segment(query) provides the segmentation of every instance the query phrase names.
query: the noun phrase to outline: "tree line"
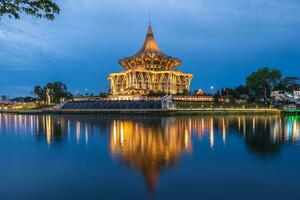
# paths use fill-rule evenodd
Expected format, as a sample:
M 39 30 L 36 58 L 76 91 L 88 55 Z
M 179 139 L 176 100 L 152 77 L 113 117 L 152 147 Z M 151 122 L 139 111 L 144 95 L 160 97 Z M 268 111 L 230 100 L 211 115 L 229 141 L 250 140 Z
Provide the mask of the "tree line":
M 270 103 L 270 95 L 272 91 L 276 91 L 287 92 L 291 93 L 296 90 L 300 90 L 300 84 L 298 83 L 299 79 L 298 77 L 289 77 L 283 76 L 282 72 L 276 69 L 266 67 L 262 67 L 245 78 L 245 84 L 232 88 L 223 88 L 214 95 L 217 97 L 226 97 L 231 100 L 236 99 L 244 99 L 250 102 L 259 102 Z
M 239 99 L 245 100 L 250 103 L 257 102 L 261 102 L 268 103 L 270 102 L 269 98 L 270 98 L 271 91 L 278 90 L 284 92 L 289 92 L 291 93 L 296 90 L 300 90 L 299 78 L 295 77 L 287 77 L 283 76 L 279 70 L 271 68 L 264 67 L 259 69 L 251 74 L 245 78 L 245 83 L 236 87 L 232 88 L 223 88 L 219 90 L 214 94 L 213 94 L 216 99 L 223 97 L 228 99 L 232 101 Z M 75 97 L 68 90 L 66 84 L 58 81 L 48 83 L 44 86 L 36 85 L 34 88 L 32 93 L 35 97 L 28 96 L 26 97 L 17 97 L 13 99 L 10 99 L 11 101 L 20 102 L 33 102 L 37 101 L 41 103 L 46 103 L 50 98 L 50 102 L 54 104 L 59 103 L 63 100 L 73 99 Z M 166 95 L 163 93 L 153 93 L 149 92 L 148 96 L 161 96 Z M 2 95 L 0 100 L 5 101 L 10 100 L 6 95 Z M 101 92 L 99 97 L 105 97 L 109 94 Z M 195 95 L 196 91 L 193 95 Z M 93 96 L 92 94 L 89 96 Z
M 59 103 L 63 100 L 67 100 L 72 99 L 75 97 L 68 90 L 66 84 L 63 83 L 58 81 L 54 81 L 56 82 L 50 82 L 48 83 L 44 86 L 36 85 L 33 89 L 32 95 L 34 95 L 34 97 L 30 96 L 24 97 L 18 97 L 10 99 L 9 97 L 5 95 L 1 95 L 0 98 L 1 102 L 11 101 L 16 102 L 23 102 L 27 103 L 32 102 L 47 103 L 47 100 L 49 100 L 51 104 L 55 104 Z

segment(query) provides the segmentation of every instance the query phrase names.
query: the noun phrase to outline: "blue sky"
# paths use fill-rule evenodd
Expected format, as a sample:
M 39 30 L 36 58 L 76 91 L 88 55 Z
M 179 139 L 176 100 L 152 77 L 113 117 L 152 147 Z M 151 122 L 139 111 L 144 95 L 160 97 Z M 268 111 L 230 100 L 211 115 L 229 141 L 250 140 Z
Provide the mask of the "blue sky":
M 151 11 L 154 34 L 160 47 L 166 54 L 183 59 L 183 64 L 177 69 L 194 75 L 191 86 L 191 90 L 199 88 L 207 90 L 211 84 L 218 88 L 235 86 L 244 82 L 244 78 L 250 73 L 263 66 L 278 68 L 287 76 L 300 76 L 300 0 L 294 0 L 166 0 L 104 0 L 56 0 L 61 8 L 61 13 L 54 22 L 25 17 L 21 20 L 12 20 L 4 17 L 0 22 L 0 94 L 5 94 L 11 97 L 22 95 L 29 95 L 34 85 L 43 85 L 48 82 L 57 80 L 65 82 L 71 91 L 85 91 L 97 93 L 108 89 L 107 75 L 111 72 L 117 72 L 123 70 L 118 64 L 118 59 L 134 54 L 142 45 L 148 24 L 148 16 Z

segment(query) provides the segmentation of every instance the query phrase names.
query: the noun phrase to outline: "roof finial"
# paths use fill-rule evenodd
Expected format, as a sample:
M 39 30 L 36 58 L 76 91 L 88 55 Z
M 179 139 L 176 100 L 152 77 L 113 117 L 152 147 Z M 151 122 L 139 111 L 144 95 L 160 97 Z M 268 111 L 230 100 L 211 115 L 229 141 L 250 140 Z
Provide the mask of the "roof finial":
M 149 26 L 151 26 L 151 12 L 149 12 Z

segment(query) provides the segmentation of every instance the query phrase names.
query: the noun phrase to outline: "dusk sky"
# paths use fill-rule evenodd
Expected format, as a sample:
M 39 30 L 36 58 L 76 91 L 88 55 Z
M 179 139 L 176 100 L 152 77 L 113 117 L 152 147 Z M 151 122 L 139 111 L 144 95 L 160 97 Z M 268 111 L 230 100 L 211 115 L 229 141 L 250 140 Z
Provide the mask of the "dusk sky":
M 207 91 L 210 85 L 214 85 L 218 89 L 222 87 L 232 87 L 243 83 L 246 76 L 260 67 L 264 66 L 273 67 L 279 69 L 287 76 L 300 76 L 300 0 L 160 0 L 104 0 L 56 0 L 61 8 L 61 14 L 53 21 L 42 20 L 26 16 L 20 20 L 13 20 L 6 17 L 0 20 L 0 93 L 13 97 L 21 95 L 29 95 L 35 85 L 43 85 L 51 81 L 63 81 L 72 92 L 78 91 L 83 93 L 87 88 L 87 92 L 97 94 L 101 91 L 108 91 L 107 75 L 112 72 L 118 72 L 124 69 L 118 65 L 118 60 L 124 57 L 132 55 L 138 51 L 142 45 L 147 31 L 149 11 L 152 16 L 152 25 L 155 37 L 162 51 L 168 55 L 182 59 L 183 64 L 176 69 L 186 73 L 193 73 L 194 77 L 191 85 L 192 90 L 201 88 Z

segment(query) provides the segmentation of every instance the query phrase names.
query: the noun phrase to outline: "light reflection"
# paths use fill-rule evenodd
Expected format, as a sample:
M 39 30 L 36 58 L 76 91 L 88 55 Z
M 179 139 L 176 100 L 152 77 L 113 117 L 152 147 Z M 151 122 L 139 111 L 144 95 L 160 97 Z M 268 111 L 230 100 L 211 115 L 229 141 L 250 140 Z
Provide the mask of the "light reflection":
M 224 144 L 231 139 L 231 135 L 237 135 L 243 138 L 248 149 L 258 155 L 276 155 L 280 150 L 283 144 L 292 144 L 300 141 L 300 117 L 262 116 L 200 116 L 186 117 L 182 116 L 178 117 L 129 117 L 125 118 L 117 117 L 78 117 L 68 116 L 34 115 L 28 116 L 20 115 L 0 114 L 0 136 L 6 134 L 36 136 L 40 141 L 44 141 L 50 147 L 61 142 L 73 142 L 80 145 L 92 145 L 98 139 L 93 135 L 107 134 L 109 141 L 109 148 L 112 157 L 133 168 L 140 172 L 143 176 L 148 187 L 149 191 L 154 191 L 161 171 L 172 166 L 176 166 L 184 155 L 192 155 L 193 148 L 198 145 L 202 145 L 210 151 L 220 151 L 219 144 Z M 193 141 L 193 134 L 197 139 L 197 141 Z M 81 138 L 86 142 L 79 143 Z M 103 145 L 96 148 L 105 148 Z
M 71 129 L 70 124 L 70 120 L 68 120 L 67 125 L 68 129 L 67 134 L 68 132 L 68 137 L 70 137 L 71 132 L 70 127 Z
M 252 122 L 253 133 L 255 134 L 256 124 L 256 118 L 254 116 Z
M 244 115 L 243 117 L 243 135 L 245 138 L 246 134 L 246 119 Z
M 214 124 L 213 117 L 211 117 L 210 122 L 211 126 L 210 127 L 210 147 L 213 148 L 214 146 Z
M 126 120 L 114 120 L 111 128 L 110 149 L 112 154 L 122 159 L 124 163 L 139 170 L 143 175 L 150 191 L 154 191 L 158 176 L 162 169 L 175 164 L 179 161 L 181 154 L 185 152 L 187 153 L 192 150 L 191 142 L 190 121 L 184 121 L 183 124 L 171 120 L 165 121 L 159 121 L 157 125 L 151 125 L 151 123 L 142 124 L 137 120 L 132 121 Z M 165 127 L 158 124 L 163 124 L 168 125 Z
M 238 117 L 238 131 L 240 131 L 241 127 L 241 119 L 242 118 Z
M 51 115 L 50 117 L 49 115 L 45 117 L 46 121 L 46 133 L 47 143 L 50 144 L 51 144 L 52 138 L 52 131 L 53 127 L 52 124 Z
M 269 132 L 273 141 L 289 141 L 294 142 L 299 141 L 300 129 L 300 117 L 285 117 L 285 118 L 278 116 L 253 116 L 255 117 L 248 116 L 236 117 L 232 116 L 212 117 L 207 116 L 205 117 L 191 117 L 187 118 L 183 117 L 177 117 L 161 118 L 159 123 L 154 126 L 154 124 L 144 125 L 142 119 L 139 123 L 129 124 L 133 121 L 130 119 L 123 123 L 115 119 L 109 121 L 113 127 L 111 132 L 115 142 L 117 135 L 120 131 L 120 141 L 123 146 L 127 142 L 126 133 L 128 126 L 134 132 L 139 132 L 141 126 L 146 126 L 145 128 L 153 129 L 159 127 L 163 130 L 165 130 L 160 132 L 177 132 L 181 131 L 185 138 L 190 138 L 192 133 L 197 134 L 199 140 L 203 140 L 203 136 L 208 135 L 209 139 L 209 143 L 212 148 L 215 144 L 215 135 L 220 133 L 225 144 L 229 125 L 236 132 L 240 133 L 240 129 L 242 128 L 242 134 L 246 137 L 248 133 L 254 134 L 257 132 Z M 1 130 L 0 134 L 8 130 L 9 130 L 15 134 L 24 134 L 26 133 L 35 135 L 44 132 L 50 144 L 54 134 L 53 131 L 66 133 L 67 137 L 71 137 L 73 128 L 75 126 L 76 140 L 79 143 L 81 135 L 81 122 L 79 119 L 71 120 L 63 117 L 59 118 L 56 118 L 50 115 L 40 116 L 35 116 L 0 114 L 0 126 Z M 84 126 L 85 140 L 88 141 L 90 131 L 95 131 L 101 123 L 90 125 L 88 121 L 84 121 Z M 171 135 L 165 133 L 165 137 L 169 139 Z M 185 143 L 190 145 L 187 139 L 184 139 Z M 251 124 L 252 128 L 249 130 L 249 126 Z M 67 123 L 66 130 L 64 126 Z
M 76 137 L 77 145 L 79 143 L 80 139 L 80 132 L 81 126 L 80 128 L 81 124 L 80 126 L 80 121 L 77 121 L 76 126 Z
M 88 135 L 88 126 L 86 122 L 85 127 L 85 143 L 88 144 L 88 138 L 89 140 Z
M 223 144 L 226 144 L 226 130 L 225 119 L 223 116 L 222 121 L 222 134 Z

